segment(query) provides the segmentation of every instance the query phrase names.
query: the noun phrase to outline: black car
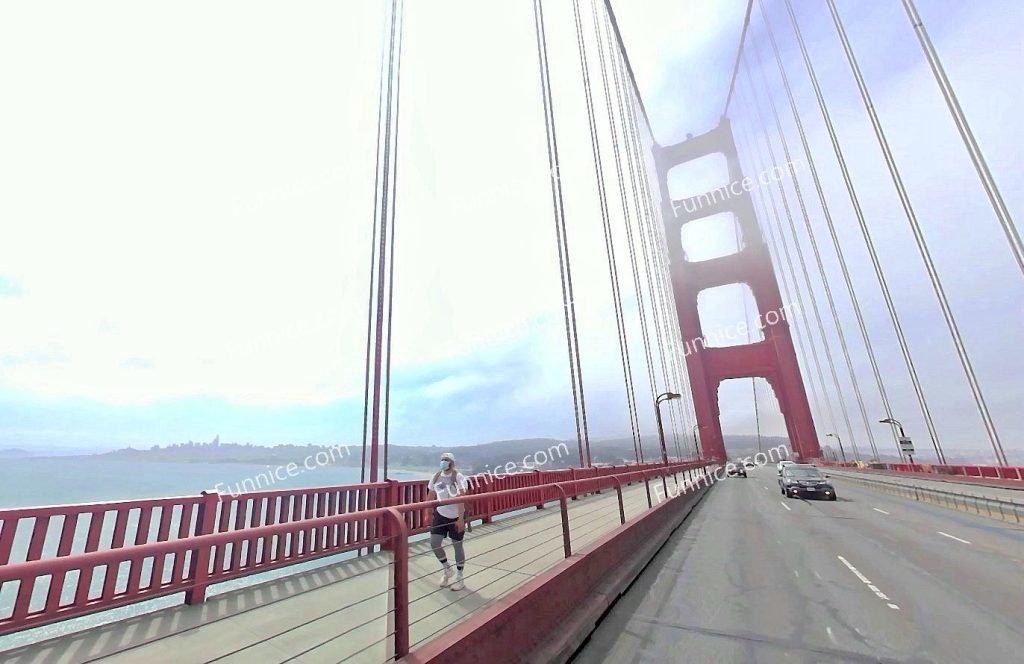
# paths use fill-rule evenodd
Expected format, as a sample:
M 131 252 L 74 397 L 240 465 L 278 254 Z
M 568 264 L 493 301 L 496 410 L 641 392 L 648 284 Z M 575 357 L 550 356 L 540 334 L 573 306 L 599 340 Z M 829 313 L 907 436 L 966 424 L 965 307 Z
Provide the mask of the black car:
M 783 467 L 779 482 L 780 492 L 787 497 L 819 497 L 833 501 L 837 499 L 836 491 L 829 478 L 813 465 L 805 464 L 792 464 Z
M 727 477 L 741 477 L 746 478 L 747 474 L 744 465 L 742 461 L 737 463 L 727 465 Z

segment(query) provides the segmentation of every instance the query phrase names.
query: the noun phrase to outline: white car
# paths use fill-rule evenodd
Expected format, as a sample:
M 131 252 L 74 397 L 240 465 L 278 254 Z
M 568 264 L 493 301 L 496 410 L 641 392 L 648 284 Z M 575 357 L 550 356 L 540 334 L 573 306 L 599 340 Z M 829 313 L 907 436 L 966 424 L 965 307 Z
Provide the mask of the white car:
M 783 460 L 778 463 L 777 468 L 778 475 L 781 476 L 782 474 L 783 468 L 790 465 L 794 465 L 795 462 L 787 460 Z

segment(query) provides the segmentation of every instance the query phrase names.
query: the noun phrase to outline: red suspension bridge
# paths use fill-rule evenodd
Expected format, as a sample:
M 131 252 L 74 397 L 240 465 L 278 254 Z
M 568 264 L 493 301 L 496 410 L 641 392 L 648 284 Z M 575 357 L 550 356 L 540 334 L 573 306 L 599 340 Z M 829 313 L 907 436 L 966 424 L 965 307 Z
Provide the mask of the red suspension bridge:
M 1021 647 L 1024 467 L 1011 464 L 1000 433 L 1019 414 L 995 407 L 949 293 L 950 271 L 938 265 L 935 230 L 908 172 L 917 164 L 898 149 L 865 71 L 875 54 L 857 40 L 849 24 L 861 7 L 847 3 L 756 0 L 748 5 L 719 121 L 707 131 L 662 144 L 657 141 L 610 1 L 532 2 L 534 36 L 524 48 L 536 62 L 549 189 L 578 465 L 475 478 L 466 496 L 428 501 L 428 482 L 391 479 L 389 448 L 399 198 L 401 80 L 406 34 L 404 0 L 389 0 L 381 59 L 374 211 L 367 313 L 361 480 L 359 484 L 0 510 L 0 639 L 3 661 L 565 661 L 772 661 L 795 655 L 831 661 L 1010 661 Z M 586 333 L 576 310 L 581 290 L 596 287 L 580 280 L 569 189 L 587 180 L 616 329 L 623 412 L 628 419 L 634 459 L 616 465 L 598 464 L 584 368 Z M 889 0 L 905 17 L 899 29 L 927 66 L 913 71 L 942 98 L 932 111 L 951 121 L 971 177 L 955 195 L 974 199 L 972 225 L 1000 239 L 1000 259 L 1013 265 L 1011 293 L 1021 293 L 1024 245 L 950 75 L 913 0 Z M 770 455 L 761 452 L 744 480 L 723 482 L 729 458 L 721 421 L 720 386 L 733 379 L 764 379 L 781 416 L 792 460 L 826 467 L 842 500 L 825 508 L 790 499 Z M 961 390 L 991 455 L 972 464 L 952 463 L 937 417 L 927 364 L 939 353 L 955 357 L 955 370 L 937 380 Z M 455 502 L 467 507 L 468 590 L 455 593 L 436 587 L 437 563 L 425 537 L 432 508 Z M 700 305 L 703 292 L 738 284 L 749 289 L 754 310 L 744 312 L 741 345 L 715 345 Z M 907 332 L 900 281 L 911 263 L 928 284 L 911 309 L 928 308 L 941 325 L 926 346 Z M 684 240 L 694 227 L 725 220 L 736 250 L 708 258 Z M 881 226 L 898 224 L 915 249 L 894 272 L 879 249 L 892 235 Z M 710 190 L 680 190 L 678 172 L 717 162 L 719 180 Z M 564 107 L 554 68 L 576 71 L 581 103 Z M 572 131 L 588 138 L 582 167 L 563 156 Z M 1006 335 L 1018 342 L 1024 302 L 1015 301 Z M 857 167 L 870 152 L 880 177 L 861 178 Z M 657 426 L 656 450 L 641 432 L 652 410 Z M 575 47 L 575 61 L 559 64 L 562 53 L 561 41 Z M 850 86 L 839 104 L 834 78 Z M 881 218 L 875 199 L 895 200 Z M 862 123 L 852 141 L 843 121 Z M 827 436 L 839 443 L 841 460 L 824 443 Z M 867 262 L 869 282 L 854 274 Z

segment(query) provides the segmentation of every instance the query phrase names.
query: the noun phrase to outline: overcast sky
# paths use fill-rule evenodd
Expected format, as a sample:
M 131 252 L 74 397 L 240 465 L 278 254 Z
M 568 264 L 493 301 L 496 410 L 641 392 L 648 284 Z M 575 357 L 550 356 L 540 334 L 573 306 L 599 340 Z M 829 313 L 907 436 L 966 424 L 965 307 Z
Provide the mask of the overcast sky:
M 95 448 L 212 439 L 256 443 L 356 441 L 360 432 L 381 15 L 378 2 L 306 3 L 5 3 L 0 14 L 0 370 L 0 447 Z M 402 443 L 468 443 L 507 438 L 574 435 L 530 1 L 409 3 L 402 71 L 392 440 Z M 1007 448 L 1024 449 L 1021 395 L 1024 289 L 898 1 L 865 2 L 839 2 Z M 988 446 L 910 236 L 827 16 L 818 3 L 795 2 L 861 192 L 946 447 L 984 450 Z M 546 5 L 585 377 L 594 437 L 629 435 L 569 2 Z M 615 2 L 656 140 L 666 144 L 715 127 L 725 97 L 745 4 L 740 0 Z M 1024 14 L 1016 1 L 920 0 L 920 9 L 1013 215 L 1022 208 L 1020 35 Z M 923 425 L 880 297 L 781 5 L 768 5 L 834 211 L 897 413 L 924 445 Z M 816 202 L 808 202 L 870 414 L 877 420 L 881 407 Z M 720 391 L 726 433 L 755 432 L 751 381 L 730 381 Z M 701 316 L 709 330 L 743 318 L 739 289 L 712 294 Z M 758 392 L 762 433 L 783 434 L 775 402 L 764 384 Z M 735 237 L 725 225 L 690 235 L 691 250 L 726 247 Z M 672 181 L 694 191 L 715 180 L 715 164 L 707 163 Z M 636 369 L 644 431 L 654 428 L 645 374 Z M 745 131 L 756 128 L 740 97 L 730 116 Z M 755 11 L 753 42 L 767 55 L 759 13 Z M 793 124 L 780 89 L 775 90 L 785 123 Z

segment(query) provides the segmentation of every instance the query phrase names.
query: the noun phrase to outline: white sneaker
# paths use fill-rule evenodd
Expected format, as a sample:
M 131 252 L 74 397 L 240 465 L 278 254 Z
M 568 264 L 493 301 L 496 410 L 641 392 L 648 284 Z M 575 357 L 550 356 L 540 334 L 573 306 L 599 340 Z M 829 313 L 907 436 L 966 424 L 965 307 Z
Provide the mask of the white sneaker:
M 443 576 L 440 582 L 440 588 L 448 587 L 451 583 L 452 577 L 453 576 L 452 571 L 450 567 L 445 567 L 444 571 Z
M 456 575 L 454 580 L 449 587 L 450 590 L 455 591 L 463 590 L 465 586 L 462 573 L 460 570 Z

